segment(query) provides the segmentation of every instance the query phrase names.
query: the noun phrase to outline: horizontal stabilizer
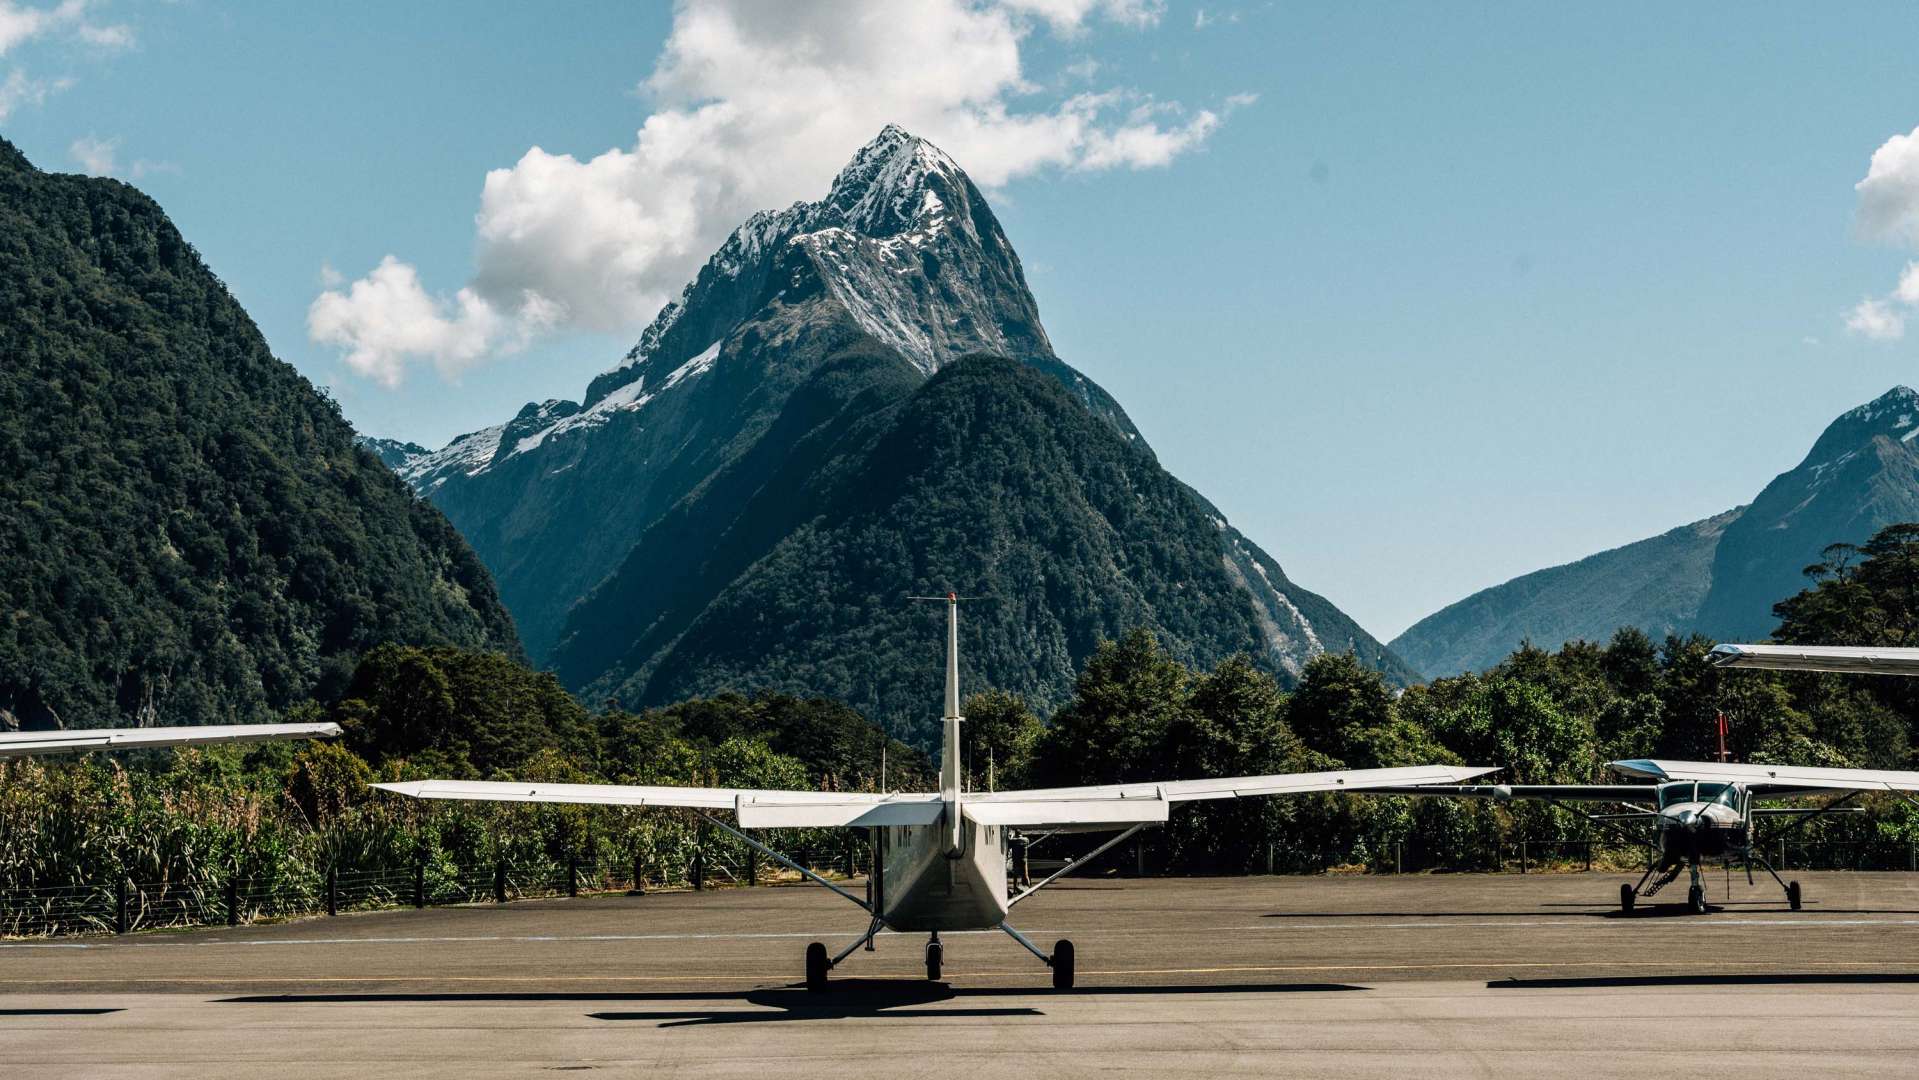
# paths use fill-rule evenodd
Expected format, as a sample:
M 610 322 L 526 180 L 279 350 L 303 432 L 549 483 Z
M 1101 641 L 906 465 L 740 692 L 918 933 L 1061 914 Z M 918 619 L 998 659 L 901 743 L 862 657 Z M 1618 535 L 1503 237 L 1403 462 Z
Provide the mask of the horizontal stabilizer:
M 12 732 L 0 733 L 0 759 L 37 755 L 117 749 L 128 749 L 338 737 L 343 730 L 335 723 L 298 723 L 160 727 L 125 729 L 91 729 Z
M 1919 648 L 1902 647 L 1826 646 L 1723 644 L 1716 647 L 1710 655 L 1716 667 L 1863 674 L 1919 675 Z
M 742 798 L 737 804 L 737 820 L 741 828 L 844 827 L 925 826 L 935 824 L 942 818 L 942 802 L 935 795 L 906 795 L 882 801 L 761 801 Z
M 1169 804 L 1164 798 L 1105 798 L 1099 799 L 968 802 L 962 805 L 964 816 L 982 825 L 1034 828 L 1070 829 L 1075 827 L 1164 823 L 1168 818 Z

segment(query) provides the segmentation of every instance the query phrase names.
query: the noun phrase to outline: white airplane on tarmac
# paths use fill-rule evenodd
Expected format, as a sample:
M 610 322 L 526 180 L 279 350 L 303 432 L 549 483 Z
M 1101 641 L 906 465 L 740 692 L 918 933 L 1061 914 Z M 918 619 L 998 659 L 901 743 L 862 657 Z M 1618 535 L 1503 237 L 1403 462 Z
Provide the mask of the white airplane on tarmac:
M 1613 770 L 1654 782 L 1614 785 L 1488 785 L 1397 789 L 1397 793 L 1495 799 L 1537 799 L 1564 807 L 1600 825 L 1618 830 L 1620 823 L 1635 822 L 1653 825 L 1658 855 L 1636 884 L 1621 884 L 1619 900 L 1622 911 L 1633 911 L 1636 899 L 1654 895 L 1684 869 L 1690 872 L 1687 906 L 1696 915 L 1707 910 L 1700 865 L 1707 857 L 1742 863 L 1751 885 L 1755 862 L 1781 886 L 1791 910 L 1801 910 L 1804 895 L 1798 882 L 1784 882 L 1754 839 L 1756 818 L 1783 814 L 1798 817 L 1794 830 L 1825 814 L 1862 809 L 1848 804 L 1863 793 L 1892 792 L 1919 806 L 1919 772 L 1716 762 L 1628 760 L 1609 763 Z M 1721 644 L 1710 655 L 1716 667 L 1821 672 L 1919 675 L 1919 648 L 1891 648 Z M 1757 801 L 1818 797 L 1838 796 L 1820 807 L 1759 807 Z M 1615 803 L 1616 812 L 1590 813 L 1564 805 L 1571 802 Z
M 343 732 L 335 723 L 295 723 L 134 728 L 0 732 L 0 760 L 22 757 L 101 750 L 127 749 L 337 737 Z
M 805 969 L 807 989 L 825 990 L 829 972 L 883 930 L 930 934 L 925 953 L 927 979 L 940 979 L 943 956 L 939 932 L 1000 929 L 1049 966 L 1055 988 L 1071 989 L 1076 974 L 1073 942 L 1061 939 L 1047 954 L 1007 922 L 1010 908 L 1144 828 L 1166 822 L 1173 802 L 1459 782 L 1494 770 L 1440 765 L 978 793 L 962 790 L 958 669 L 958 598 L 951 593 L 941 598 L 949 607 L 940 791 L 933 792 L 853 793 L 715 788 L 455 781 L 437 780 L 375 784 L 378 788 L 418 798 L 693 808 L 759 852 L 835 892 L 868 913 L 871 923 L 861 936 L 832 956 L 819 941 L 806 946 Z M 877 857 L 866 900 L 821 877 L 741 830 L 791 827 L 868 829 Z M 1009 833 L 1039 831 L 1117 832 L 1113 838 L 1056 873 L 1016 893 L 1008 887 Z M 731 812 L 737 828 L 713 814 Z

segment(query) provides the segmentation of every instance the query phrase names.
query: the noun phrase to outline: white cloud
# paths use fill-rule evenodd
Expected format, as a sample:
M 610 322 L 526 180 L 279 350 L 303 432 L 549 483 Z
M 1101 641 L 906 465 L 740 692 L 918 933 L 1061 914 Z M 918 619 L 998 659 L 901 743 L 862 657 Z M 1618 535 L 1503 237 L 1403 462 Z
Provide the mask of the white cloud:
M 1845 324 L 1848 331 L 1873 340 L 1888 341 L 1898 340 L 1903 337 L 1905 328 L 1904 315 L 1884 300 L 1868 298 L 1856 305 L 1845 317 Z
M 1204 8 L 1199 8 L 1196 13 L 1194 25 L 1194 29 L 1205 29 L 1212 26 L 1224 24 L 1235 24 L 1239 22 L 1241 17 L 1239 12 L 1235 11 L 1221 12 L 1210 12 Z
M 74 141 L 69 148 L 70 155 L 85 173 L 94 176 L 111 176 L 117 174 L 116 158 L 120 138 L 101 139 L 91 134 Z
M 474 275 L 455 300 L 395 304 L 393 277 L 403 270 L 424 298 L 411 267 L 391 258 L 374 272 L 389 279 L 381 286 L 330 293 L 313 305 L 329 321 L 308 327 L 315 340 L 340 345 L 353 368 L 388 382 L 408 363 L 461 355 L 456 368 L 528 335 L 527 319 L 558 329 L 630 331 L 645 323 L 749 213 L 819 196 L 851 154 L 891 121 L 936 142 L 988 189 L 1043 170 L 1091 171 L 1160 167 L 1203 143 L 1244 99 L 1193 110 L 1124 87 L 1052 98 L 1027 77 L 1022 46 L 1039 25 L 1062 37 L 1088 33 L 1097 25 L 1152 26 L 1164 5 L 1130 0 L 929 0 L 909 5 L 863 0 L 836 5 L 789 4 L 786 0 L 690 0 L 678 6 L 669 39 L 639 90 L 653 105 L 631 144 L 584 158 L 532 147 L 512 166 L 488 172 L 481 189 Z M 398 332 L 392 321 L 412 314 L 428 321 L 420 334 Z M 376 312 L 361 320 L 347 310 L 362 295 Z M 1089 79 L 1098 69 L 1088 56 L 1073 67 Z M 473 325 L 455 334 L 450 324 L 471 318 Z
M 1858 201 L 1855 220 L 1858 233 L 1865 239 L 1919 247 L 1919 127 L 1909 134 L 1892 136 L 1873 153 L 1866 177 L 1857 183 Z M 1919 261 L 1908 261 L 1891 293 L 1882 298 L 1866 298 L 1848 312 L 1844 320 L 1848 332 L 1874 340 L 1891 341 L 1903 339 L 1907 315 L 1919 309 Z
M 1854 185 L 1859 197 L 1856 220 L 1859 232 L 1869 240 L 1919 243 L 1919 127 L 1910 134 L 1892 136 L 1872 155 L 1866 177 Z
M 123 24 L 102 24 L 87 18 L 88 9 L 95 6 L 90 0 L 64 0 L 51 6 L 43 7 L 22 4 L 14 0 L 0 0 L 0 55 L 4 55 L 16 46 L 39 37 L 56 33 L 70 33 L 74 39 L 97 48 L 120 49 L 131 47 L 135 39 L 132 28 Z
M 1901 303 L 1910 306 L 1919 307 L 1919 262 L 1909 262 L 1903 271 L 1892 296 Z
M 7 119 L 18 107 L 39 105 L 51 94 L 64 89 L 71 84 L 66 80 L 47 80 L 30 78 L 23 69 L 14 68 L 0 82 L 0 120 Z
M 367 276 L 355 282 L 344 293 L 330 288 L 313 301 L 308 312 L 309 333 L 317 343 L 341 345 L 348 368 L 391 389 L 402 382 L 406 357 L 427 357 L 445 377 L 451 378 L 490 351 L 523 348 L 528 333 L 542 326 L 544 315 L 533 303 L 515 320 L 509 320 L 471 288 L 463 288 L 450 299 L 432 296 L 423 288 L 414 268 L 389 255 Z
M 21 4 L 14 0 L 0 0 L 0 58 L 32 40 L 57 35 L 66 35 L 92 48 L 119 50 L 134 44 L 134 32 L 125 25 L 102 25 L 86 17 L 93 0 L 67 0 L 45 7 Z M 39 79 L 30 77 L 24 67 L 14 66 L 0 80 L 0 120 L 4 120 L 22 106 L 39 106 L 52 94 L 71 86 L 69 78 Z

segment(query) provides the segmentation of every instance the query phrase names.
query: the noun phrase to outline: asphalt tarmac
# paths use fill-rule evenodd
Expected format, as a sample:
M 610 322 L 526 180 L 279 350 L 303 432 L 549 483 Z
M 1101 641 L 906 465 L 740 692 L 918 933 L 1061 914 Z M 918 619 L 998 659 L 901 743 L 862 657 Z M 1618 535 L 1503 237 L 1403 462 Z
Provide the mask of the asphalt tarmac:
M 999 932 L 945 935 L 944 980 L 924 981 L 921 936 L 888 935 L 835 970 L 833 991 L 811 995 L 797 985 L 806 942 L 846 943 L 864 926 L 863 912 L 816 887 L 775 887 L 382 912 L 241 928 L 0 944 L 0 1075 L 10 1077 L 521 1076 L 576 1069 L 621 1075 L 806 1076 L 864 1071 L 921 1077 L 1179 1075 L 1642 1077 L 1676 1071 L 1740 1076 L 1909 1076 L 1919 1072 L 1919 874 L 1803 874 L 1806 910 L 1791 913 L 1777 892 L 1712 874 L 1707 916 L 1657 904 L 1626 917 L 1614 907 L 1621 876 L 1602 874 L 1063 881 L 1016 908 L 1014 923 L 1045 948 L 1063 936 L 1077 943 L 1079 989 L 1055 993 L 1044 966 Z

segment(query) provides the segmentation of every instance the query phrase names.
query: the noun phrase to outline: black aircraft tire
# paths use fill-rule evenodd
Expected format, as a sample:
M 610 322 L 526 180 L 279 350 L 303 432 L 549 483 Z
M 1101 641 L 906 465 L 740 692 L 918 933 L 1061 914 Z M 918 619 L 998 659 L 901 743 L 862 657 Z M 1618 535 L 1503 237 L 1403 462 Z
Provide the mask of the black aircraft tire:
M 1688 891 L 1688 906 L 1690 911 L 1695 914 L 1704 914 L 1707 909 L 1704 889 L 1700 886 L 1691 886 Z
M 1802 895 L 1800 883 L 1795 880 L 1787 884 L 1787 897 L 1790 910 L 1799 912 L 1802 908 Z
M 1056 943 L 1051 962 L 1054 989 L 1067 990 L 1074 988 L 1075 978 L 1075 948 L 1070 940 L 1062 939 Z
M 814 942 L 807 946 L 805 954 L 806 985 L 807 991 L 820 992 L 827 990 L 828 974 L 828 957 L 825 944 Z
M 1631 884 L 1622 883 L 1620 887 L 1620 907 L 1622 912 L 1629 914 L 1634 911 L 1636 895 Z
M 927 947 L 925 956 L 926 966 L 926 976 L 929 981 L 937 981 L 941 979 L 943 958 L 943 946 L 937 942 L 931 942 Z

